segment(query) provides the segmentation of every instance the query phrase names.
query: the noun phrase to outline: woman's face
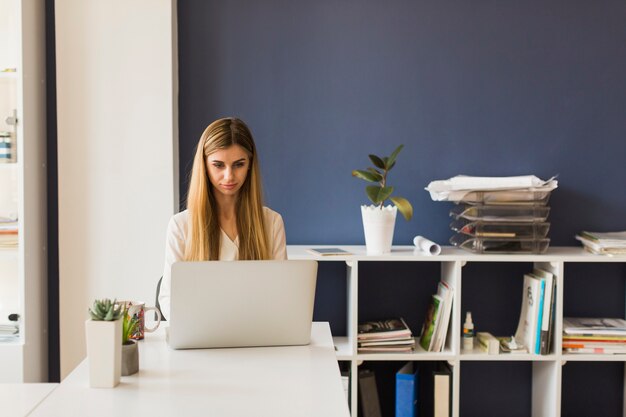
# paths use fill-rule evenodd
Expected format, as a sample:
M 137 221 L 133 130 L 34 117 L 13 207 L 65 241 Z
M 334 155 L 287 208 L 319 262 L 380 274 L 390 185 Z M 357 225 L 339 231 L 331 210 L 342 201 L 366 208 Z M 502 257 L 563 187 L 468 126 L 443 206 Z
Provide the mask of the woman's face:
M 227 148 L 218 150 L 206 157 L 207 173 L 216 193 L 222 194 L 225 196 L 236 196 L 244 183 L 247 177 L 250 166 L 250 161 L 247 152 L 239 145 L 235 144 Z

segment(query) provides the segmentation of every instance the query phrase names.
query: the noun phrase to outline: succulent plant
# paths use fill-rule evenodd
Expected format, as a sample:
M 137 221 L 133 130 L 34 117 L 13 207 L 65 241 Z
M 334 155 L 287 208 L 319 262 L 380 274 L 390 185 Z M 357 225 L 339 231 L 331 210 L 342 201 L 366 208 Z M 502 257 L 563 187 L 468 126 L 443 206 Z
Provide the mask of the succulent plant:
M 122 337 L 122 344 L 128 344 L 131 337 L 135 332 L 139 324 L 139 318 L 134 315 L 132 316 L 128 314 L 128 309 L 125 309 L 123 313 L 123 321 L 122 326 L 123 330 Z
M 379 206 L 382 210 L 384 202 L 388 199 L 391 200 L 406 220 L 411 220 L 413 213 L 413 208 L 409 201 L 402 197 L 395 196 L 391 196 L 395 188 L 387 185 L 387 176 L 389 172 L 395 165 L 397 156 L 404 146 L 400 144 L 392 153 L 389 157 L 380 157 L 370 154 L 369 157 L 375 167 L 370 167 L 365 170 L 353 170 L 351 175 L 369 182 L 378 183 L 378 185 L 371 185 L 366 187 L 366 194 L 375 206 Z
M 110 299 L 104 299 L 100 300 L 95 300 L 92 307 L 89 309 L 89 313 L 93 321 L 114 321 L 118 319 L 122 316 L 123 311 L 123 307 L 117 304 L 115 300 L 111 301 Z

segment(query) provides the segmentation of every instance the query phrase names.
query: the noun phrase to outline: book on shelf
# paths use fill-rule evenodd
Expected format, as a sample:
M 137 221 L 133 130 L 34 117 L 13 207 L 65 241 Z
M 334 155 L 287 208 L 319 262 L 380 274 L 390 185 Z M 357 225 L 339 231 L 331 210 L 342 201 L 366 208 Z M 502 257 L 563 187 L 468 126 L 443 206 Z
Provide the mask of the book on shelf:
M 626 320 L 617 318 L 585 318 L 563 317 L 563 331 L 565 335 L 579 335 L 602 336 L 626 336 Z
M 19 326 L 15 324 L 0 324 L 0 335 L 13 335 L 19 333 Z
M 606 348 L 621 349 L 626 348 L 626 340 L 564 340 L 562 344 L 563 348 Z
M 452 372 L 450 366 L 444 362 L 438 362 L 436 368 L 433 372 L 433 383 L 434 387 L 433 406 L 433 417 L 447 417 L 451 416 L 452 405 Z
M 408 338 L 398 339 L 383 340 L 379 340 L 359 342 L 359 347 L 364 347 L 385 346 L 408 346 L 413 347 L 415 344 L 415 340 L 412 336 Z
M 361 410 L 358 414 L 364 417 L 382 417 L 378 392 L 375 374 L 373 371 L 365 369 L 360 369 L 358 375 L 358 388 Z
M 562 344 L 563 352 L 575 354 L 626 354 L 626 320 L 614 318 L 579 318 L 565 317 L 563 320 L 563 340 Z
M 575 348 L 563 348 L 563 353 L 587 354 L 626 354 L 626 347 L 614 347 L 608 346 L 606 347 L 597 347 Z
M 359 353 L 374 353 L 397 352 L 409 352 L 413 350 L 415 345 L 415 340 L 410 329 L 402 317 L 383 320 L 364 322 L 358 326 L 358 333 L 357 337 Z
M 394 338 L 405 338 L 412 337 L 412 332 L 402 317 L 399 318 L 394 318 L 382 320 L 364 322 L 358 325 L 358 331 L 357 340 L 361 341 L 377 339 L 383 339 L 388 340 Z
M 585 249 L 593 254 L 614 255 L 626 254 L 626 231 L 614 232 L 594 232 L 584 231 L 576 235 L 576 239 L 580 241 Z
M 441 297 L 436 294 L 433 294 L 427 310 L 420 337 L 420 346 L 427 351 L 432 351 L 434 343 L 433 335 L 435 331 L 438 321 L 441 316 L 441 308 L 442 301 Z
M 413 362 L 407 362 L 396 374 L 396 390 L 395 413 L 395 417 L 418 417 L 419 399 L 419 369 L 415 369 Z
M 543 312 L 543 301 L 545 281 L 530 274 L 525 274 L 524 277 L 522 299 L 519 322 L 515 335 L 515 339 L 520 342 L 528 348 L 529 353 L 540 354 L 540 344 L 542 316 Z
M 543 309 L 540 336 L 540 354 L 544 355 L 549 353 L 551 342 L 551 332 L 552 328 L 555 303 L 556 285 L 556 280 L 551 272 L 538 268 L 534 268 L 532 274 L 537 277 L 544 280 L 544 286 Z
M 413 351 L 414 347 L 411 345 L 394 345 L 392 346 L 381 346 L 361 347 L 357 348 L 359 353 L 408 353 Z
M 563 334 L 562 341 L 570 341 L 574 342 L 578 341 L 583 342 L 592 342 L 596 341 L 605 342 L 610 342 L 621 343 L 626 342 L 626 336 L 618 336 L 597 335 L 577 334 L 571 335 Z
M 447 281 L 439 281 L 437 294 L 441 297 L 443 305 L 440 306 L 441 312 L 441 316 L 437 324 L 434 335 L 434 345 L 432 350 L 435 352 L 441 352 L 445 346 L 450 319 L 454 293 L 454 289 Z

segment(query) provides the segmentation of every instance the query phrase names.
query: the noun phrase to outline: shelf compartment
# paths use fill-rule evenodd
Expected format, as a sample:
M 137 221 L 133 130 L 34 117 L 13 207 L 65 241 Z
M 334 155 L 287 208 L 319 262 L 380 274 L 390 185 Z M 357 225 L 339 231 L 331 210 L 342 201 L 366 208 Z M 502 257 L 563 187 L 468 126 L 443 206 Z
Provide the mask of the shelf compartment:
M 561 416 L 600 416 L 607 417 L 623 415 L 624 384 L 624 363 L 612 362 L 597 362 L 592 362 L 569 362 L 562 366 L 562 404 Z
M 557 361 L 534 362 L 528 361 L 508 361 L 486 362 L 460 361 L 460 373 L 459 416 L 464 417 L 476 416 L 541 417 L 557 417 L 558 413 L 558 373 L 561 364 Z
M 417 415 L 424 416 L 433 415 L 433 404 L 432 400 L 433 390 L 432 373 L 436 368 L 439 363 L 432 361 L 417 361 L 408 360 L 399 362 L 377 362 L 365 361 L 358 369 L 367 369 L 375 373 L 382 416 L 387 417 L 391 417 L 395 415 L 395 394 L 396 372 L 405 365 L 406 362 L 413 362 L 415 369 L 419 369 L 419 384 L 418 388 L 419 408 Z M 360 404 L 361 398 L 359 397 L 357 403 L 359 404 L 357 416 L 363 416 Z M 456 378 L 453 367 L 452 369 L 452 379 Z M 453 396 L 454 389 L 451 385 L 451 390 L 450 395 Z

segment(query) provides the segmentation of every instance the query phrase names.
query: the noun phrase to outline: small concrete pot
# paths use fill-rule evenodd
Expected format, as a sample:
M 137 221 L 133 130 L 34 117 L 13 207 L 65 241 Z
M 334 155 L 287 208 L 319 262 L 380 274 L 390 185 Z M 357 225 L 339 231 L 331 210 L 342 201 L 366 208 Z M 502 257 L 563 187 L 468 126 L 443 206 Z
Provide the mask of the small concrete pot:
M 130 340 L 128 344 L 122 345 L 121 372 L 121 376 L 129 376 L 134 374 L 138 372 L 139 368 L 139 355 L 137 342 Z

